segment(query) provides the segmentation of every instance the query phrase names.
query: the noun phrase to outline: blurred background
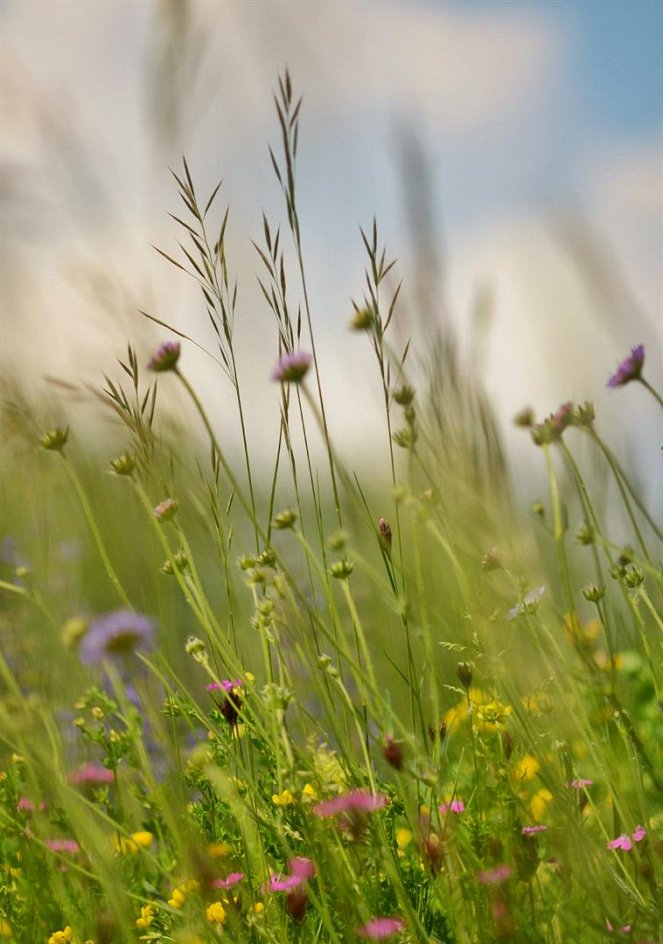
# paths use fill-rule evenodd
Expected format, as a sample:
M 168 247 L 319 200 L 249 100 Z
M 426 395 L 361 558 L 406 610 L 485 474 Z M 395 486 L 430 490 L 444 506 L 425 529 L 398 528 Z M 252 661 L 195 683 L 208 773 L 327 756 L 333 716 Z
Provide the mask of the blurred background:
M 353 299 L 361 300 L 366 263 L 358 227 L 370 227 L 374 214 L 403 289 L 396 328 L 402 340 L 413 335 L 413 371 L 436 329 L 454 338 L 460 371 L 482 382 L 503 434 L 516 484 L 527 488 L 529 461 L 537 458 L 527 436 L 511 427 L 512 416 L 526 404 L 548 414 L 566 400 L 594 399 L 601 427 L 661 511 L 660 424 L 654 405 L 638 385 L 607 392 L 606 378 L 635 343 L 646 344 L 646 375 L 657 385 L 662 379 L 663 5 L 653 0 L 186 0 L 5 0 L 2 4 L 2 300 L 0 350 L 2 376 L 47 399 L 46 417 L 53 425 L 70 407 L 48 377 L 80 386 L 98 382 L 133 341 L 143 359 L 168 334 L 136 313 L 143 309 L 212 347 L 211 331 L 196 288 L 150 246 L 177 256 L 179 232 L 167 212 L 181 212 L 169 168 L 179 170 L 184 153 L 203 202 L 220 178 L 219 214 L 229 204 L 229 266 L 238 279 L 237 349 L 243 388 L 251 391 L 248 424 L 254 458 L 272 454 L 277 433 L 278 392 L 268 380 L 278 349 L 276 329 L 255 281 L 261 267 L 250 239 L 262 240 L 262 211 L 275 226 L 286 218 L 267 149 L 280 139 L 272 95 L 286 66 L 303 101 L 297 171 L 303 247 L 332 432 L 360 465 L 373 429 L 383 437 L 379 383 L 365 339 L 348 331 Z M 202 392 L 227 440 L 237 436 L 230 387 L 211 360 L 186 344 L 181 365 Z M 98 443 L 103 431 L 98 405 L 77 416 L 78 431 Z

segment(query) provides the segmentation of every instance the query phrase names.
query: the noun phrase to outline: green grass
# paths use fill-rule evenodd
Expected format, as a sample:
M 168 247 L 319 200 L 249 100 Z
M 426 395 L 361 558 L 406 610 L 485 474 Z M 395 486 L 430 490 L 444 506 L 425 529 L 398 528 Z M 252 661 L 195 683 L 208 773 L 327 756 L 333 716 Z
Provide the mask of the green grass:
M 7 385 L 3 413 L 8 436 L 0 448 L 1 569 L 0 574 L 0 940 L 25 944 L 162 942 L 348 942 L 387 933 L 393 942 L 579 944 L 617 939 L 660 941 L 662 766 L 660 532 L 604 441 L 590 405 L 566 406 L 545 421 L 519 417 L 548 476 L 549 492 L 525 515 L 510 495 L 507 466 L 490 408 L 477 380 L 461 373 L 452 337 L 435 338 L 433 365 L 423 370 L 390 340 L 399 290 L 374 226 L 362 235 L 367 256 L 366 288 L 354 307 L 348 343 L 370 342 L 383 403 L 388 480 L 361 481 L 329 431 L 294 183 L 299 110 L 286 74 L 276 99 L 281 145 L 271 156 L 287 209 L 284 232 L 264 220 L 257 249 L 264 300 L 276 320 L 275 360 L 301 352 L 311 356 L 272 388 L 281 405 L 276 454 L 267 476 L 251 464 L 252 441 L 265 432 L 247 429 L 240 354 L 233 342 L 236 295 L 225 247 L 227 212 L 215 217 L 218 190 L 200 203 L 188 166 L 175 178 L 184 209 L 175 224 L 184 232 L 183 256 L 167 258 L 197 281 L 216 339 L 221 381 L 234 389 L 242 444 L 240 460 L 228 454 L 187 371 L 188 336 L 153 356 L 147 374 L 131 344 L 116 378 L 106 378 L 97 395 L 127 433 L 123 455 L 102 457 L 103 441 L 84 449 L 76 433 L 77 416 L 47 435 L 37 408 Z M 171 430 L 160 420 L 160 388 L 178 390 L 190 418 L 187 430 Z M 626 524 L 615 541 L 613 516 L 603 515 L 608 480 Z M 582 440 L 605 475 L 585 474 L 574 457 Z M 641 396 L 655 395 L 639 365 L 627 379 Z

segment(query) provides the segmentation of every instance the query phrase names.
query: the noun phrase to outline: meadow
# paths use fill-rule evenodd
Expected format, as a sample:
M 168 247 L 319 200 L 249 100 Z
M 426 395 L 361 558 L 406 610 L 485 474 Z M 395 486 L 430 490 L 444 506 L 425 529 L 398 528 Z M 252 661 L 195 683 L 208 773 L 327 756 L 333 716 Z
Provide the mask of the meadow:
M 161 343 L 144 358 L 130 342 L 114 375 L 99 379 L 98 406 L 122 425 L 126 448 L 114 456 L 78 437 L 76 409 L 60 423 L 9 383 L 3 391 L 0 455 L 0 941 L 15 944 L 124 944 L 128 942 L 349 942 L 363 940 L 441 944 L 589 944 L 610 941 L 661 942 L 663 779 L 661 532 L 603 433 L 592 403 L 563 403 L 542 419 L 526 409 L 515 419 L 547 477 L 548 491 L 526 509 L 515 503 L 494 417 L 478 380 L 459 370 L 453 337 L 440 330 L 422 366 L 392 331 L 400 290 L 375 223 L 363 233 L 367 281 L 348 316 L 348 344 L 369 344 L 385 412 L 378 474 L 366 482 L 346 460 L 329 427 L 306 279 L 306 254 L 295 190 L 299 103 L 286 73 L 276 97 L 279 144 L 270 154 L 286 210 L 282 228 L 264 218 L 255 244 L 264 304 L 274 327 L 273 397 L 281 404 L 276 453 L 267 477 L 252 464 L 252 443 L 264 433 L 244 422 L 250 393 L 233 336 L 237 289 L 224 247 L 228 223 L 219 188 L 201 198 L 186 162 L 174 175 L 181 254 L 163 260 L 197 283 L 213 332 L 219 381 L 234 393 L 243 449 L 229 452 L 187 370 L 187 352 L 200 342 L 158 320 Z M 636 339 L 620 366 L 604 365 L 611 396 L 661 397 L 647 376 L 646 352 Z M 180 399 L 187 426 L 162 421 L 160 396 L 165 386 Z

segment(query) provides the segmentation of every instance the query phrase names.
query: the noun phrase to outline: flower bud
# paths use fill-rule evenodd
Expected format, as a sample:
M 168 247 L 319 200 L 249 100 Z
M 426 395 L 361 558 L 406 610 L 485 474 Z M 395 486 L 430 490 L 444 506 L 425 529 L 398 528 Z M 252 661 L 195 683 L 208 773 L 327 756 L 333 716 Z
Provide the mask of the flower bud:
M 114 473 L 121 476 L 130 476 L 133 472 L 136 466 L 136 462 L 133 456 L 129 453 L 124 453 L 110 461 L 111 468 Z
M 404 753 L 402 745 L 396 741 L 390 734 L 386 739 L 382 747 L 382 755 L 389 765 L 398 771 L 402 769 L 404 757 Z
M 473 671 L 473 665 L 469 662 L 458 662 L 456 669 L 456 674 L 462 685 L 468 691 L 472 683 Z
M 153 512 L 156 519 L 161 523 L 172 520 L 178 511 L 179 503 L 175 500 L 167 498 L 154 507 Z
M 180 355 L 180 342 L 169 342 L 162 344 L 153 354 L 147 364 L 148 369 L 157 372 L 165 372 L 175 369 Z
M 582 593 L 586 601 L 593 603 L 597 603 L 605 596 L 605 589 L 594 584 L 590 584 L 582 589 Z
M 52 451 L 62 452 L 67 442 L 69 434 L 69 426 L 62 428 L 55 428 L 49 431 L 42 436 L 39 441 L 42 447 L 47 450 Z

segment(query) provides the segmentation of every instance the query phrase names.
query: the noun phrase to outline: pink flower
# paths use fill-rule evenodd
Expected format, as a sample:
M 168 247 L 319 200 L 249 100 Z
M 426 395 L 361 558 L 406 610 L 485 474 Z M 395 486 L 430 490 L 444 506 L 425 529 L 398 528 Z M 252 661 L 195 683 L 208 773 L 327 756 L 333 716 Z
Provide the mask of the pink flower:
M 218 878 L 212 881 L 211 886 L 212 888 L 227 889 L 231 888 L 239 882 L 245 877 L 244 873 L 238 873 L 230 873 L 225 879 L 221 878 Z
M 630 851 L 632 848 L 632 842 L 630 838 L 627 834 L 623 834 L 618 837 L 608 842 L 606 847 L 609 849 L 621 849 L 625 851 Z
M 459 814 L 465 812 L 465 805 L 463 801 L 459 799 L 453 801 L 449 804 L 443 803 L 438 807 L 441 814 L 445 815 L 450 812 L 455 814 Z
M 374 794 L 362 789 L 354 789 L 347 793 L 317 804 L 313 809 L 314 814 L 324 818 L 333 816 L 338 814 L 356 811 L 365 812 L 372 812 L 382 808 L 388 803 L 387 797 L 382 794 Z
M 315 875 L 315 865 L 310 859 L 303 857 L 295 857 L 287 861 L 289 875 L 282 877 L 274 873 L 270 878 L 268 885 L 269 890 L 274 892 L 281 891 L 288 891 L 301 885 Z
M 75 854 L 80 850 L 79 844 L 75 840 L 69 839 L 52 839 L 45 841 L 45 846 L 54 852 L 67 853 Z
M 625 925 L 620 928 L 621 934 L 628 934 L 632 929 L 632 925 Z M 610 921 L 606 919 L 606 929 L 611 933 L 615 931 L 614 927 Z
M 534 834 L 539 833 L 547 829 L 547 825 L 534 825 L 532 826 L 524 826 L 520 832 L 524 835 L 530 835 Z
M 311 354 L 301 351 L 284 354 L 277 363 L 273 371 L 271 380 L 284 383 L 298 383 L 302 381 L 312 362 L 312 358 Z
M 645 836 L 647 832 L 643 826 L 637 825 L 631 837 L 634 842 L 640 842 Z
M 77 770 L 70 773 L 68 778 L 70 784 L 83 787 L 95 787 L 114 782 L 114 775 L 112 771 L 101 765 L 94 763 L 87 763 Z
M 21 796 L 18 801 L 17 806 L 17 810 L 20 812 L 33 812 L 37 809 L 44 812 L 47 808 L 47 804 L 42 800 L 37 806 L 25 796 Z
M 355 929 L 357 935 L 362 938 L 373 940 L 380 940 L 398 933 L 405 929 L 405 924 L 400 918 L 392 917 L 376 917 L 371 919 L 365 924 Z
M 476 877 L 478 882 L 482 884 L 495 885 L 500 884 L 507 880 L 512 875 L 513 871 L 511 867 L 507 864 L 501 864 L 491 869 L 480 871 Z
M 568 786 L 573 789 L 579 790 L 589 786 L 593 785 L 593 780 L 585 778 L 577 778 L 572 781 Z

